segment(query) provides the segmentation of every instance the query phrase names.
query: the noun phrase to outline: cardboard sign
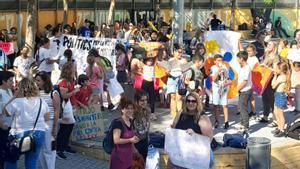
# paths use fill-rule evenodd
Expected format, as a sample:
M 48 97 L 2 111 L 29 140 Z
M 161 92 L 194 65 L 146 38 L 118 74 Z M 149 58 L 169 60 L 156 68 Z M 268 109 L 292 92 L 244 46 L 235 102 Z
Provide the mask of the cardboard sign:
M 74 114 L 75 116 L 76 121 L 72 134 L 72 140 L 75 141 L 86 139 L 93 138 L 104 135 L 104 126 L 103 117 L 102 113 L 100 109 L 100 105 L 92 105 L 87 109 L 77 109 Z
M 13 44 L 12 42 L 0 42 L 0 49 L 2 49 L 6 55 L 10 55 L 10 54 L 14 53 Z

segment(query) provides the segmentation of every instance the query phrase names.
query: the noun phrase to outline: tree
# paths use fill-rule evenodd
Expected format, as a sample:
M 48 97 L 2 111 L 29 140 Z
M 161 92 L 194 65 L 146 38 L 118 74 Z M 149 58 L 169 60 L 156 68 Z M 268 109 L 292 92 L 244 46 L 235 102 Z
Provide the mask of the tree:
M 234 30 L 234 21 L 236 10 L 235 11 L 236 7 L 236 0 L 231 0 L 231 12 L 230 25 L 230 29 L 233 30 Z
M 108 25 L 112 24 L 113 10 L 114 11 L 115 4 L 115 0 L 111 0 L 110 3 L 109 13 L 108 17 L 107 24 Z
M 67 24 L 68 16 L 68 6 L 69 0 L 63 0 L 64 14 L 64 20 L 63 21 L 64 25 Z
M 29 48 L 29 56 L 32 56 L 32 58 L 34 54 L 35 38 L 37 30 L 37 0 L 28 0 L 27 9 L 27 18 L 26 29 L 26 33 L 25 46 Z

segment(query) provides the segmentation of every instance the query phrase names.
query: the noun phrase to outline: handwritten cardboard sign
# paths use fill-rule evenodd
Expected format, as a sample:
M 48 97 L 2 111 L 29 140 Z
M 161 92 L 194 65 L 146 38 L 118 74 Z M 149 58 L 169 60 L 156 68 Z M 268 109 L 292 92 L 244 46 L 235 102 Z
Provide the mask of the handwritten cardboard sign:
M 86 139 L 93 138 L 104 135 L 104 129 L 103 116 L 99 105 L 92 105 L 87 109 L 80 109 L 76 110 L 74 114 L 75 116 L 76 121 L 72 134 L 72 140 L 75 141 Z
M 10 55 L 10 54 L 14 53 L 13 44 L 12 42 L 0 42 L 0 49 L 2 49 L 6 55 Z

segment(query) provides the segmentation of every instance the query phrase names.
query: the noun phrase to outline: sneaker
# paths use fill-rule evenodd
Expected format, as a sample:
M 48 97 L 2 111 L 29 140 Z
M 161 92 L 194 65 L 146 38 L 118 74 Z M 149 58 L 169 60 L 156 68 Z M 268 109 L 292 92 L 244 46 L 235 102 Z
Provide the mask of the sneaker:
M 255 116 L 256 114 L 256 113 L 251 111 L 249 114 L 249 118 Z
M 262 123 L 268 123 L 268 119 L 267 121 L 264 117 L 260 119 L 259 122 Z
M 272 131 L 270 132 L 273 134 L 277 134 L 281 131 L 277 128 Z
M 70 148 L 72 147 L 67 147 L 69 148 L 66 148 L 65 152 L 71 154 L 75 154 L 77 152 L 74 150 Z
M 280 131 L 276 134 L 274 134 L 274 137 L 281 137 L 285 136 L 285 133 L 282 131 Z
M 111 103 L 110 105 L 109 103 L 108 109 L 110 110 L 114 109 L 114 105 Z
M 267 126 L 271 128 L 276 127 L 278 126 L 276 122 L 273 121 L 273 122 L 267 125 Z
M 217 121 L 215 121 L 214 128 L 218 128 L 219 126 L 219 122 Z
M 60 159 L 65 159 L 63 160 L 67 159 L 67 158 L 63 152 L 62 151 L 58 151 L 60 152 L 57 152 L 57 157 Z
M 101 107 L 101 111 L 104 111 L 105 109 L 106 108 L 102 105 Z
M 229 127 L 229 123 L 227 122 L 225 122 L 224 128 L 226 131 Z

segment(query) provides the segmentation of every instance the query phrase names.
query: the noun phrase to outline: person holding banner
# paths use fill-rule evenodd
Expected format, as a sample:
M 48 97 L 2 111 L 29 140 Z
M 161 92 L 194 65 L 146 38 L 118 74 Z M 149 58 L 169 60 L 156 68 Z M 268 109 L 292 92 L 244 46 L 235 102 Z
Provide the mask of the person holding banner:
M 272 113 L 274 110 L 274 91 L 271 86 L 271 84 L 272 78 L 271 78 L 264 91 L 262 95 L 263 107 L 263 116 L 259 121 L 259 122 L 264 123 L 268 123 L 268 117 L 272 109 Z M 275 66 L 279 61 L 279 57 L 277 54 L 277 43 L 274 41 L 270 41 L 267 46 L 264 60 L 262 64 L 271 69 L 272 70 L 273 70 Z M 274 121 L 270 124 L 268 125 L 271 127 L 277 127 L 277 124 L 275 120 L 276 117 L 274 115 L 273 120 Z
M 202 110 L 203 109 L 201 100 L 199 96 L 196 92 L 191 92 L 191 93 L 187 95 L 184 99 L 183 108 L 181 112 L 177 114 L 171 126 L 173 128 L 177 129 L 186 130 L 187 133 L 191 135 L 196 134 L 198 134 L 209 137 L 212 141 L 213 136 L 213 132 L 212 125 L 210 119 L 206 116 L 201 114 Z M 183 169 L 183 168 L 179 166 L 175 166 L 171 161 L 169 158 L 168 165 L 167 169 Z

